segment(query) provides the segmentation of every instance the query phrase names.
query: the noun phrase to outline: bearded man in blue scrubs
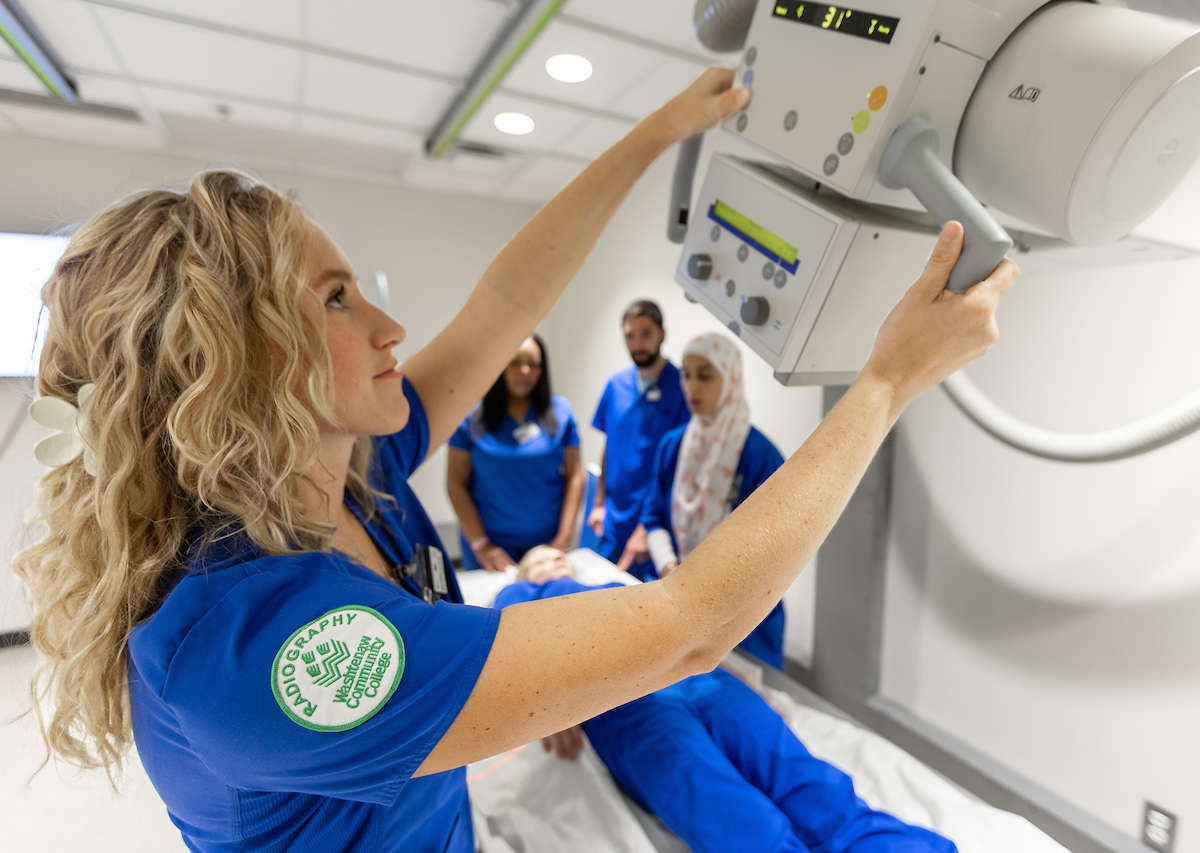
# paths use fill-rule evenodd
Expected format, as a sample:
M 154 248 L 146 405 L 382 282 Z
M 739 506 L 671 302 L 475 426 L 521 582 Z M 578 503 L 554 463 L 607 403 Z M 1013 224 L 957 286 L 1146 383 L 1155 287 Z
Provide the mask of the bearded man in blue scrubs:
M 662 435 L 687 422 L 690 416 L 680 385 L 679 370 L 662 355 L 661 348 L 666 336 L 660 307 L 650 300 L 635 301 L 624 313 L 622 325 L 626 345 L 634 364 L 610 376 L 591 424 L 606 435 L 602 472 L 587 525 L 601 538 L 594 548 L 604 557 L 643 580 L 655 577 L 650 563 L 645 531 L 639 522 L 640 508 L 652 481 L 655 452 Z

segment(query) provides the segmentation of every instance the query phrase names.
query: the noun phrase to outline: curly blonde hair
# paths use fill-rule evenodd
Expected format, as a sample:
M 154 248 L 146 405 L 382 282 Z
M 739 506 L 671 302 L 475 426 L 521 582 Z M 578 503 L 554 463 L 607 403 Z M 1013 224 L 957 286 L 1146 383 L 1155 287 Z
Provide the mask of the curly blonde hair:
M 94 216 L 75 233 L 42 293 L 50 320 L 38 374 L 39 393 L 75 401 L 81 385 L 95 383 L 82 436 L 94 455 L 95 477 L 86 472 L 81 459 L 48 472 L 39 485 L 35 509 L 45 537 L 18 555 L 14 569 L 28 586 L 34 604 L 31 641 L 44 658 L 30 690 L 48 752 L 82 767 L 103 767 L 115 783 L 132 740 L 127 682 L 127 642 L 133 627 L 152 612 L 197 535 L 216 530 L 240 530 L 255 546 L 270 555 L 329 549 L 334 526 L 307 518 L 297 489 L 319 452 L 318 419 L 336 424 L 331 366 L 320 313 L 312 309 L 304 260 L 311 223 L 295 200 L 235 171 L 208 171 L 195 176 L 185 192 L 153 191 L 140 194 Z M 365 509 L 373 509 L 375 492 L 367 483 L 371 441 L 362 437 L 353 454 L 348 490 Z

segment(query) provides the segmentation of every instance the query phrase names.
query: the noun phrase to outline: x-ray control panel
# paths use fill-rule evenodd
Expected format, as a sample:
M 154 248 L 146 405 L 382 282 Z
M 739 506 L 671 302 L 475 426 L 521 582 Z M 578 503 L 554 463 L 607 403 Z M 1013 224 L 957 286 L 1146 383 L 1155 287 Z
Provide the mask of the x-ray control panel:
M 820 197 L 815 192 L 755 165 L 720 155 L 714 156 L 695 207 L 697 215 L 688 231 L 675 279 L 687 292 L 765 359 L 788 384 L 827 384 L 851 380 L 870 353 L 875 330 L 903 291 L 894 275 L 879 275 L 880 267 L 905 276 L 919 274 L 937 226 L 898 220 L 850 200 Z M 830 320 L 844 312 L 872 314 L 873 324 L 858 323 L 859 333 L 846 333 L 849 324 L 818 324 L 818 319 Z M 832 335 L 821 332 L 821 327 L 838 331 Z

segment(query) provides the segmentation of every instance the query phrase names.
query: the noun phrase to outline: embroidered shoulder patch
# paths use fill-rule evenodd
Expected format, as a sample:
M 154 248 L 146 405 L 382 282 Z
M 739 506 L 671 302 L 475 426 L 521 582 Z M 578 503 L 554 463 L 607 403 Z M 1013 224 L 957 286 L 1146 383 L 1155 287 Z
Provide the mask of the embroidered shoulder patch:
M 291 635 L 276 655 L 271 674 L 273 692 L 280 707 L 290 719 L 304 727 L 318 731 L 342 731 L 362 724 L 378 712 L 397 688 L 405 668 L 405 655 L 403 641 L 394 626 L 376 610 L 361 606 L 348 606 L 332 610 L 304 625 Z

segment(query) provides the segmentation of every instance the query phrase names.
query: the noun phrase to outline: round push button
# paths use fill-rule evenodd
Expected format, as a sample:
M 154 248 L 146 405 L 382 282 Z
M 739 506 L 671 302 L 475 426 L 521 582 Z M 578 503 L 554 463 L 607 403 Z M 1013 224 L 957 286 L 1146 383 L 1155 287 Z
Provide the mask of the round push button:
M 774 284 L 776 288 L 783 288 L 787 282 L 787 273 L 781 269 L 775 273 L 774 280 Z
M 828 155 L 823 164 L 823 170 L 826 175 L 831 175 L 835 173 L 838 167 L 839 163 L 838 155 L 834 154 Z
M 854 117 L 852 121 L 852 130 L 857 134 L 862 134 L 868 127 L 872 116 L 868 110 L 860 110 Z
M 744 113 L 738 116 L 736 124 L 737 129 L 740 133 L 745 130 L 748 124 L 748 116 Z
M 771 262 L 767 261 L 763 266 L 762 271 L 763 278 L 767 280 L 771 280 L 775 273 L 775 265 Z
M 710 232 L 710 237 L 712 242 L 717 242 L 721 235 L 721 231 L 720 226 L 714 225 Z
M 694 254 L 689 257 L 687 264 L 688 275 L 692 278 L 698 280 L 706 280 L 711 276 L 713 267 L 711 257 L 707 254 Z
M 725 292 L 726 296 L 731 297 L 735 295 L 736 291 L 736 282 L 732 279 L 727 279 L 725 283 Z
M 794 129 L 798 121 L 798 114 L 796 110 L 791 110 L 786 115 L 784 121 L 784 126 L 785 130 L 790 131 Z
M 738 247 L 737 253 L 737 257 L 740 262 L 743 262 L 747 260 L 749 251 L 747 246 L 744 244 Z
M 751 326 L 757 326 L 765 324 L 769 318 L 770 310 L 768 300 L 764 297 L 755 296 L 747 298 L 742 304 L 740 314 L 742 321 Z
M 854 134 L 847 132 L 842 135 L 839 139 L 837 146 L 838 153 L 844 156 L 850 153 L 853 148 L 855 139 Z
M 757 48 L 753 46 L 746 51 L 744 62 L 747 67 L 752 66 L 756 60 L 757 56 Z
M 886 104 L 888 93 L 886 86 L 879 85 L 869 94 L 868 105 L 871 111 L 875 111 L 879 110 Z

